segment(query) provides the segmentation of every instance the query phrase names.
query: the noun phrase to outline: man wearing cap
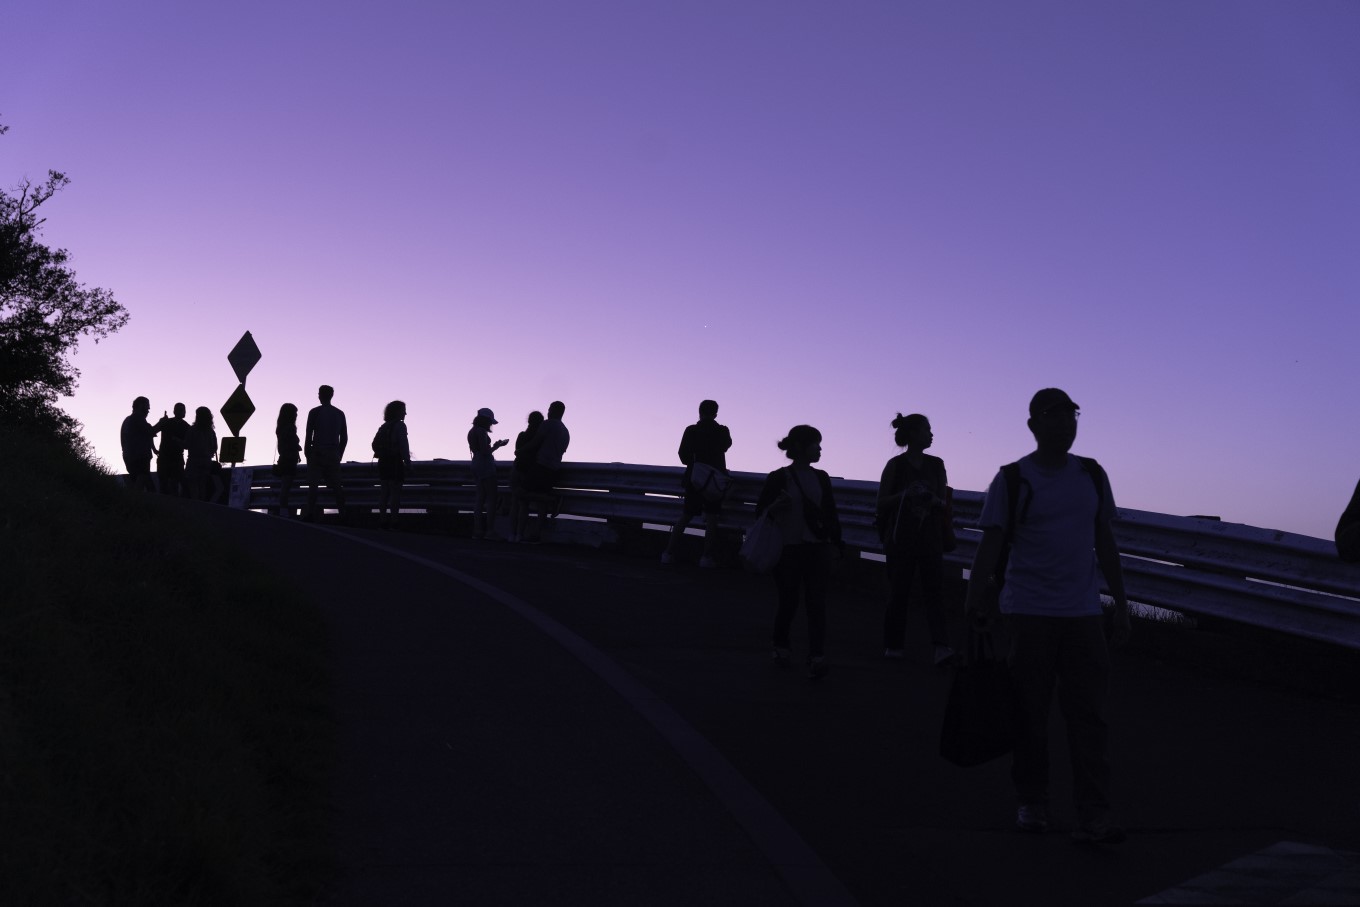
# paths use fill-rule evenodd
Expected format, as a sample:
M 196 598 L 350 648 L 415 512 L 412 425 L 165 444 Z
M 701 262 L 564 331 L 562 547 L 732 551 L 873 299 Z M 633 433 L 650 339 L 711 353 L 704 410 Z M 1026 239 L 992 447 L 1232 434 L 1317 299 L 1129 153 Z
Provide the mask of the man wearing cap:
M 489 437 L 491 426 L 498 424 L 491 409 L 484 407 L 478 410 L 467 436 L 471 457 L 472 474 L 476 485 L 473 538 L 499 539 L 494 529 L 498 508 L 498 480 L 494 452 L 510 442 L 506 438 L 492 443 Z
M 1097 574 L 1102 572 L 1114 603 L 1110 637 L 1119 646 L 1130 636 L 1129 615 L 1118 551 L 1110 524 L 1116 509 L 1108 478 L 1096 461 L 1071 454 L 1081 410 L 1063 390 L 1047 387 L 1032 397 L 1027 424 L 1036 441 L 1036 450 L 998 472 L 988 490 L 979 523 L 984 532 L 970 573 L 966 609 L 973 626 L 990 631 L 996 604 L 1011 638 L 1011 670 L 1021 714 L 1011 769 L 1019 800 L 1017 828 L 1036 834 L 1048 830 L 1048 721 L 1055 684 L 1072 757 L 1073 788 L 1078 824 L 1073 840 L 1103 844 L 1120 843 L 1125 831 L 1110 820 L 1110 774 L 1106 755 L 1107 727 L 1102 713 L 1111 671 Z M 998 603 L 988 593 L 1000 577 L 993 576 L 1006 545 L 1010 546 Z

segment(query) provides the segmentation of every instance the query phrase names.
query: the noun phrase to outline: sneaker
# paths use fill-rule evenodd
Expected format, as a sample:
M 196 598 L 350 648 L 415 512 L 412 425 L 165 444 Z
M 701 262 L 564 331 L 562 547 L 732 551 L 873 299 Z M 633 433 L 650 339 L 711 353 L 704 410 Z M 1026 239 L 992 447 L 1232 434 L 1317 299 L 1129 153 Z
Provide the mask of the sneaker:
M 660 558 L 660 562 L 664 565 L 669 565 L 674 562 L 674 558 L 671 552 L 668 550 L 663 552 Z
M 1017 829 L 1022 832 L 1034 834 L 1039 834 L 1049 831 L 1049 821 L 1046 807 L 1039 805 L 1021 805 L 1018 810 L 1016 822 Z
M 952 660 L 955 654 L 954 650 L 950 647 L 945 645 L 936 645 L 934 648 L 934 664 L 937 666 L 945 665 Z
M 900 660 L 904 658 L 904 650 L 895 648 L 885 648 L 883 655 L 885 659 Z
M 710 569 L 718 567 L 716 561 L 710 556 L 705 555 L 700 558 L 699 565 L 701 568 Z
M 1098 821 L 1083 825 L 1071 834 L 1073 842 L 1106 845 L 1120 844 L 1126 840 L 1126 832 L 1122 827 L 1106 821 Z
M 819 656 L 809 659 L 808 674 L 809 678 L 814 680 L 823 678 L 828 672 L 829 666 L 824 656 Z
M 775 646 L 772 652 L 772 659 L 776 666 L 781 668 L 785 668 L 789 666 L 791 659 L 791 650 L 785 647 L 781 647 Z

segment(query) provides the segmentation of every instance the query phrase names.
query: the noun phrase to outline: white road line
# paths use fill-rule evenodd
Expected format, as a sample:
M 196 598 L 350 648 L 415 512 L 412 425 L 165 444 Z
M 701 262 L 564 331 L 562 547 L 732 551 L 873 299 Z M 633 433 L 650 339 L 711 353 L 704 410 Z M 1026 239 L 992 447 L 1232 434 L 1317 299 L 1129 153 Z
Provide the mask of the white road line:
M 788 822 L 709 741 L 675 711 L 607 655 L 561 623 L 508 592 L 444 564 L 326 526 L 313 527 L 415 563 L 456 580 L 512 610 L 565 648 L 609 685 L 663 736 L 683 761 L 703 780 L 787 883 L 797 901 L 810 907 L 856 907 L 857 901 Z

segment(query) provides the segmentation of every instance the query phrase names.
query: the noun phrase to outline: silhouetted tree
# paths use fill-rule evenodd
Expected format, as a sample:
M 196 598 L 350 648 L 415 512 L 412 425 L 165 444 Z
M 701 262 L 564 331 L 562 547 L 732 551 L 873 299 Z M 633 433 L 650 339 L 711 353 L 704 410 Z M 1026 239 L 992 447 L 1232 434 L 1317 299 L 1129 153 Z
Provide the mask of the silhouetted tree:
M 0 422 L 29 426 L 58 434 L 82 448 L 78 423 L 56 406 L 57 397 L 73 393 L 80 373 L 68 359 L 80 340 L 88 336 L 97 342 L 125 325 L 130 316 L 107 289 L 84 287 L 68 265 L 69 253 L 62 249 L 53 250 L 38 240 L 43 220 L 37 210 L 71 181 L 64 173 L 49 170 L 46 181 L 36 184 L 24 177 L 13 190 L 0 190 Z M 0 124 L 0 136 L 9 130 Z

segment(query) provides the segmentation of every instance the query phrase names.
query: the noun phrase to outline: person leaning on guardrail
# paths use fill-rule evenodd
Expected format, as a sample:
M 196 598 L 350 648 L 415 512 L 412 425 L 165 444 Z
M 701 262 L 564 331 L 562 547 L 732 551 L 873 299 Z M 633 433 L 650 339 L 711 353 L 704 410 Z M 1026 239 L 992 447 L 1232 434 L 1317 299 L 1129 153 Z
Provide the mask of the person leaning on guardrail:
M 978 523 L 983 532 L 970 575 L 966 606 L 971 625 L 986 630 L 993 618 L 990 596 L 1004 549 L 1009 548 L 998 605 L 1012 637 L 1011 668 L 1020 710 L 1020 725 L 1013 754 L 1012 775 L 1019 801 L 1016 825 L 1021 831 L 1037 833 L 1048 830 L 1048 724 L 1055 684 L 1072 757 L 1073 791 L 1079 826 L 1072 837 L 1090 843 L 1113 844 L 1124 840 L 1125 831 L 1111 821 L 1107 731 L 1103 710 L 1109 683 L 1110 667 L 1097 571 L 1103 572 L 1114 602 L 1112 639 L 1121 645 L 1129 636 L 1129 615 L 1117 545 L 1110 524 L 1117 510 L 1108 480 L 1096 461 L 1069 454 L 1077 434 L 1079 408 L 1063 390 L 1047 387 L 1030 400 L 1028 426 L 1036 441 L 1036 450 L 999 471 L 989 487 Z
M 714 400 L 703 400 L 699 406 L 699 421 L 685 428 L 677 455 L 686 468 L 681 484 L 685 493 L 681 519 L 671 529 L 667 547 L 661 558 L 663 565 L 672 563 L 678 553 L 680 540 L 686 527 L 693 518 L 702 513 L 705 518 L 705 534 L 700 566 L 706 568 L 717 566 L 713 556 L 724 497 L 729 483 L 725 455 L 733 444 L 729 428 L 716 421 L 720 405 Z M 696 471 L 704 473 L 703 483 L 695 481 Z

